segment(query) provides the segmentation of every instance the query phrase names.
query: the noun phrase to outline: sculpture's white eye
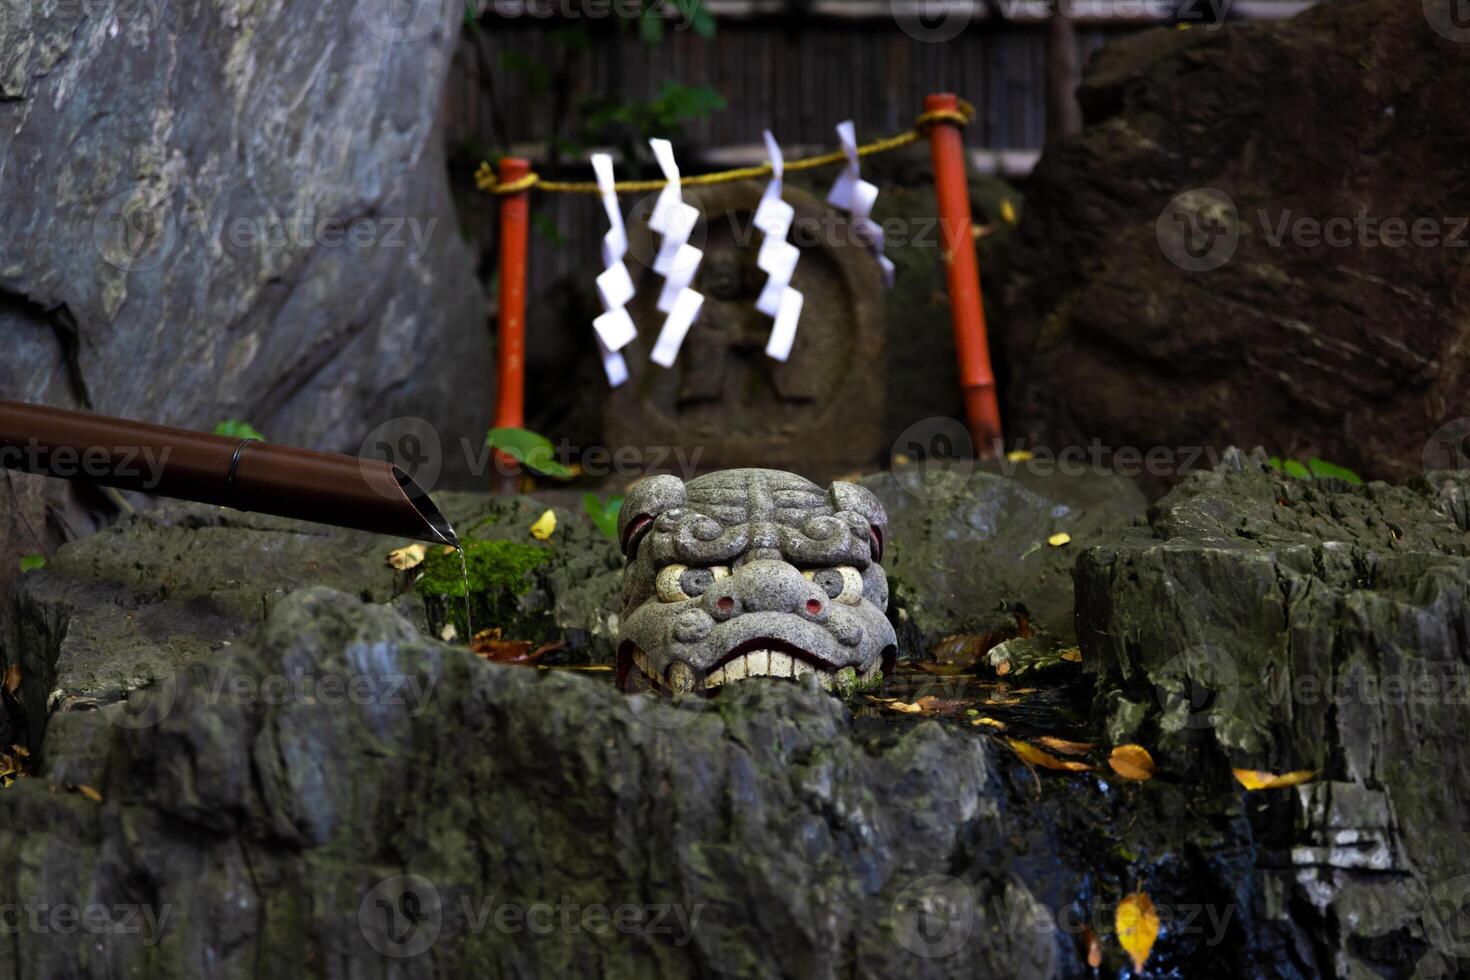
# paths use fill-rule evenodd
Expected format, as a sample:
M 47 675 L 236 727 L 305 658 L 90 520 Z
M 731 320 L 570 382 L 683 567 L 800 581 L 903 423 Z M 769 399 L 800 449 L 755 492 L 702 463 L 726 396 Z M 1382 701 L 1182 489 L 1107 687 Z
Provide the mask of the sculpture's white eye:
M 729 575 L 729 570 L 726 566 L 692 567 L 678 563 L 665 566 L 658 572 L 656 580 L 656 589 L 659 599 L 664 602 L 675 602 L 684 601 L 701 595 L 716 581 Z
M 823 588 L 829 597 L 835 601 L 850 605 L 858 605 L 863 599 L 863 581 L 860 571 L 850 566 L 833 567 L 804 570 L 803 576 Z

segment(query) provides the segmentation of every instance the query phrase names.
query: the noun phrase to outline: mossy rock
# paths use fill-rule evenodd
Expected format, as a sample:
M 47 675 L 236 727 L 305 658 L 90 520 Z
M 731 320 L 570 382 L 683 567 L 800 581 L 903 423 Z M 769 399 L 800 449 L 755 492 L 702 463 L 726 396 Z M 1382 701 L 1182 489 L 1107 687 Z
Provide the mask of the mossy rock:
M 536 572 L 550 559 L 550 550 L 544 547 L 504 540 L 466 540 L 463 553 L 452 551 L 433 555 L 424 562 L 424 574 L 414 583 L 414 591 L 425 599 L 431 620 L 438 630 L 451 623 L 459 637 L 471 637 L 475 628 L 498 627 L 506 638 L 544 640 L 555 628 L 546 606 L 533 593 L 538 585 Z

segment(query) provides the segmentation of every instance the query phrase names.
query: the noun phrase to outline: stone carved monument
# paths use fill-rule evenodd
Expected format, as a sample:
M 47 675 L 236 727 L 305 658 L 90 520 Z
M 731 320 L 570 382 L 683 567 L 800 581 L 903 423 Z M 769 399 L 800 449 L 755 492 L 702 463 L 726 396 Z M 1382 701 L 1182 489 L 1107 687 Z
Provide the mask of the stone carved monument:
M 639 292 L 628 308 L 638 326 L 639 337 L 624 350 L 631 374 L 629 382 L 610 391 L 602 417 L 609 446 L 680 446 L 694 453 L 701 468 L 750 465 L 798 468 L 811 472 L 859 465 L 878 457 L 884 391 L 882 297 L 879 272 L 864 243 L 853 233 L 844 215 L 806 192 L 787 186 L 783 198 L 796 209 L 790 240 L 802 249 L 792 285 L 806 297 L 792 353 L 784 364 L 763 353 L 773 322 L 754 307 L 766 276 L 756 265 L 762 234 L 751 222 L 763 188 L 755 181 L 686 189 L 684 198 L 704 215 L 689 240 L 705 253 L 693 286 L 705 296 L 702 312 L 685 339 L 676 364 L 667 370 L 647 360 L 665 316 L 655 308 L 663 280 L 650 269 L 658 238 L 646 225 L 652 197 L 635 206 L 629 218 L 630 251 L 626 260 Z

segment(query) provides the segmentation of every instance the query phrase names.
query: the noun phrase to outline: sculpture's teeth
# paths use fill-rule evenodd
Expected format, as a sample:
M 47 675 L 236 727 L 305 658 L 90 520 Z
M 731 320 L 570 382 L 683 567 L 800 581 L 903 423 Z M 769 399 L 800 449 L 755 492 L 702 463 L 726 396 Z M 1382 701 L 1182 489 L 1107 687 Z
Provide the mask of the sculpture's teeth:
M 746 655 L 736 658 L 724 666 L 723 670 L 725 681 L 735 681 L 744 679 L 748 676 Z
M 706 676 L 705 683 L 706 689 L 721 686 L 727 681 L 727 667 L 717 669 Z
M 752 677 L 757 676 L 770 676 L 770 655 L 768 651 L 760 650 L 748 654 L 746 658 L 747 666 L 747 675 Z
M 797 660 L 793 658 L 793 670 L 792 674 L 793 678 L 798 680 L 808 674 L 815 673 L 814 668 L 803 661 Z
M 768 676 L 790 678 L 792 674 L 793 659 L 790 655 L 770 650 L 769 655 L 770 672 Z

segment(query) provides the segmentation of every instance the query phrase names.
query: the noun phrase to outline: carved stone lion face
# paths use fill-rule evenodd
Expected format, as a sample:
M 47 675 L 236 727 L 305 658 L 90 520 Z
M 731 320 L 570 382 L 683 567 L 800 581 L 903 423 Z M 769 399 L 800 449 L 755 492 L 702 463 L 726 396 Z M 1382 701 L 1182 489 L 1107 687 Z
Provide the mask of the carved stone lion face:
M 798 475 L 767 469 L 734 469 L 707 474 L 686 483 L 673 476 L 651 476 L 632 487 L 619 515 L 619 539 L 626 559 L 618 641 L 618 683 L 625 690 L 650 689 L 668 693 L 713 692 L 731 682 L 766 677 L 797 679 L 812 673 L 823 688 L 842 691 L 874 683 L 891 670 L 896 652 L 895 632 L 885 616 L 889 589 L 880 563 L 887 520 L 882 505 L 870 491 L 854 484 L 834 483 L 825 491 Z

